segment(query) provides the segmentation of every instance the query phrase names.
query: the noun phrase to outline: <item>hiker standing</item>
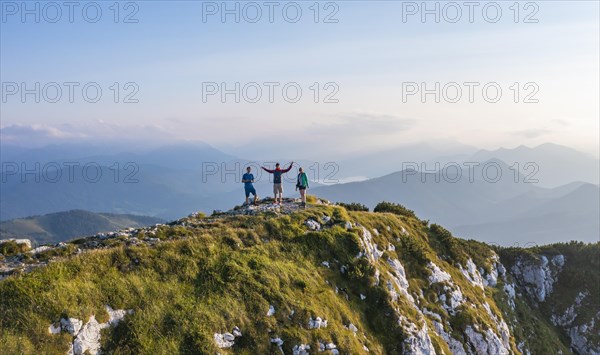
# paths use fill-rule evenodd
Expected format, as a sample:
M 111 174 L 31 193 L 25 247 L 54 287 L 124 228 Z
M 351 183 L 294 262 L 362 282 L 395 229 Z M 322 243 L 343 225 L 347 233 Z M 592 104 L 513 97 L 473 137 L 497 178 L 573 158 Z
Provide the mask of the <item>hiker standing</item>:
M 301 206 L 305 208 L 306 206 L 306 189 L 310 187 L 309 186 L 307 175 L 304 173 L 302 168 L 300 166 L 299 170 L 299 174 L 297 176 L 296 190 L 300 190 L 301 200 Z
M 242 183 L 244 183 L 245 197 L 246 197 L 245 204 L 248 205 L 249 203 L 249 195 L 251 194 L 255 197 L 253 202 L 256 206 L 258 198 L 256 191 L 253 185 L 254 179 L 253 173 L 252 175 L 251 172 L 251 167 L 247 167 L 246 170 L 247 172 L 243 175 L 242 179 Z
M 281 179 L 282 174 L 286 173 L 291 170 L 293 163 L 292 161 L 288 168 L 282 170 L 279 163 L 276 163 L 276 167 L 273 171 L 262 166 L 261 168 L 267 172 L 273 174 L 274 180 L 273 190 L 274 194 L 275 204 L 278 204 L 277 200 L 279 195 L 279 204 L 282 204 L 283 187 L 282 182 L 282 177 Z

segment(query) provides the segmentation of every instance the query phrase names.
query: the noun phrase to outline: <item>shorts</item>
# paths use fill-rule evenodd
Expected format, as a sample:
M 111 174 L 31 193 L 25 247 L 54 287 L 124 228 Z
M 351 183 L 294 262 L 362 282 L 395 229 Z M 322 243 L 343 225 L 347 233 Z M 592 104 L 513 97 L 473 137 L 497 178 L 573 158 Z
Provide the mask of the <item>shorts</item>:
M 245 187 L 245 195 L 247 198 L 251 194 L 256 197 L 257 196 L 256 191 L 254 187 Z
M 298 189 L 302 191 L 302 190 L 306 190 L 307 187 L 305 186 L 298 186 Z
M 283 194 L 283 187 L 282 183 L 274 183 L 273 188 L 274 195 L 275 194 L 279 194 L 277 193 Z

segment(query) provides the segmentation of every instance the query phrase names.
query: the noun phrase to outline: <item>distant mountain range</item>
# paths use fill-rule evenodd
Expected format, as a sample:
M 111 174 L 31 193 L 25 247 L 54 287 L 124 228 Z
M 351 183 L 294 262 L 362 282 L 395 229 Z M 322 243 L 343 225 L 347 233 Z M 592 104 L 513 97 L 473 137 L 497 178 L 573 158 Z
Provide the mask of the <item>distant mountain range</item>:
M 104 155 L 95 147 L 72 145 L 25 150 L 14 147 L 1 147 L 2 169 L 0 189 L 0 220 L 5 220 L 74 209 L 80 209 L 99 212 L 129 213 L 171 219 L 200 210 L 209 213 L 216 209 L 225 209 L 244 200 L 241 177 L 249 161 L 231 156 L 203 143 L 188 143 L 155 148 L 145 151 L 120 152 L 111 147 Z M 258 171 L 258 164 L 268 163 L 256 160 L 253 164 L 257 188 L 261 196 L 272 195 L 272 184 L 267 173 Z M 296 168 L 289 173 L 285 186 L 286 191 L 293 191 Z M 311 178 L 317 176 L 310 171 L 311 161 L 301 161 Z M 34 171 L 37 163 L 39 167 L 37 173 L 22 173 L 27 169 Z M 290 159 L 280 161 L 285 165 Z
M 531 178 L 539 180 L 539 185 L 545 187 L 555 187 L 577 181 L 599 184 L 600 176 L 600 160 L 596 158 L 567 147 L 549 143 L 533 147 L 520 146 L 513 149 L 507 149 L 503 148 L 491 151 L 487 150 L 480 150 L 465 161 L 474 161 L 481 162 L 493 159 L 499 159 L 512 166 L 517 162 L 522 172 L 531 176 Z M 527 163 L 533 163 L 529 168 L 524 169 Z
M 577 181 L 598 184 L 600 177 L 600 162 L 598 158 L 561 145 L 547 143 L 535 147 L 519 146 L 511 149 L 503 148 L 492 150 L 478 150 L 473 147 L 454 144 L 439 145 L 419 144 L 399 146 L 393 149 L 364 154 L 358 154 L 349 159 L 345 159 L 339 162 L 341 172 L 348 176 L 365 176 L 369 178 L 374 178 L 404 170 L 407 166 L 418 165 L 420 170 L 427 171 L 435 170 L 437 163 L 440 168 L 447 164 L 482 163 L 494 159 L 498 159 L 518 170 L 533 180 L 538 180 L 537 185 L 544 187 L 556 187 Z
M 599 160 L 573 149 L 554 144 L 489 151 L 454 143 L 434 144 L 424 143 L 402 146 L 379 152 L 349 154 L 346 158 L 337 160 L 324 154 L 318 157 L 281 157 L 278 150 L 268 160 L 285 162 L 293 160 L 305 168 L 311 181 L 364 180 L 359 182 L 318 187 L 318 182 L 312 182 L 310 192 L 337 201 L 363 202 L 371 206 L 384 199 L 412 206 L 422 218 L 434 220 L 449 226 L 453 231 L 466 237 L 507 244 L 525 240 L 539 243 L 571 239 L 598 240 L 598 220 L 589 216 L 599 209 L 592 199 L 597 199 Z M 107 147 L 69 144 L 30 149 L 1 145 L 2 169 L 0 189 L 0 221 L 75 209 L 97 212 L 144 215 L 170 219 L 196 211 L 209 213 L 243 202 L 244 196 L 240 179 L 244 168 L 254 157 L 236 157 L 204 143 L 183 143 L 164 146 L 147 147 L 120 145 Z M 256 188 L 261 197 L 273 195 L 270 177 L 255 166 Z M 496 162 L 501 168 L 502 180 L 488 183 L 483 176 L 484 165 Z M 447 178 L 459 166 L 463 175 L 459 182 L 452 182 L 447 179 L 435 183 L 436 165 Z M 22 167 L 31 168 L 39 162 L 42 177 L 38 182 L 32 174 L 23 177 Z M 295 169 L 288 174 L 289 180 L 284 183 L 287 196 L 294 196 Z M 101 167 L 99 181 L 85 180 L 82 176 L 95 177 L 95 166 L 86 171 L 85 165 L 91 162 Z M 472 171 L 476 178 L 472 183 L 468 181 L 468 164 L 480 164 Z M 408 181 L 402 182 L 408 165 L 421 171 L 410 171 Z M 18 167 L 19 173 L 10 174 L 5 163 Z M 61 177 L 57 182 L 47 179 L 58 173 Z M 57 164 L 61 171 L 44 170 Z M 332 163 L 330 171 L 324 168 L 328 162 Z M 493 176 L 493 166 L 485 172 Z M 217 171 L 207 174 L 208 167 Z M 72 163 L 80 164 L 72 168 L 67 165 Z M 267 160 L 253 159 L 259 164 Z
M 0 239 L 17 238 L 26 238 L 41 244 L 55 243 L 72 239 L 76 237 L 87 236 L 102 232 L 109 232 L 131 227 L 138 228 L 165 222 L 161 219 L 152 217 L 125 214 L 103 213 L 97 213 L 81 210 L 70 210 L 72 211 L 61 212 L 6 221 L 0 223 Z
M 464 238 L 471 238 L 491 243 L 506 245 L 544 244 L 568 240 L 579 240 L 589 242 L 599 241 L 600 222 L 598 218 L 600 211 L 600 190 L 598 185 L 579 182 L 550 189 L 523 182 L 524 176 L 518 174 L 516 184 L 515 177 L 509 166 L 498 160 L 482 163 L 495 164 L 506 172 L 498 182 L 487 181 L 483 178 L 481 169 L 473 169 L 474 180 L 470 183 L 467 170 L 462 172 L 462 178 L 455 182 L 451 182 L 456 176 L 443 176 L 444 172 L 434 173 L 424 173 L 413 171 L 403 171 L 370 180 L 317 188 L 311 192 L 317 195 L 337 202 L 360 202 L 372 208 L 380 201 L 396 202 L 411 206 L 420 217 L 449 226 L 450 230 Z

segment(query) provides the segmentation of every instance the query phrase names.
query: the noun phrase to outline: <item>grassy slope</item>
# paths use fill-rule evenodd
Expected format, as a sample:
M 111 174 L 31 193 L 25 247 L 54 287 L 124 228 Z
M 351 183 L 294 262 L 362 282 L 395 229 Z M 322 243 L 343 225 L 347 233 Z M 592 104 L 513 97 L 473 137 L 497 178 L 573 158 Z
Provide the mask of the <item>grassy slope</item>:
M 475 322 L 488 327 L 492 321 L 479 306 L 485 298 L 495 313 L 508 312 L 507 323 L 514 325 L 512 346 L 528 337 L 527 326 L 536 329 L 537 336 L 529 339 L 529 346 L 544 353 L 569 352 L 547 321 L 524 302 L 518 302 L 515 314 L 508 307 L 501 289 L 487 289 L 485 296 L 467 281 L 453 264 L 470 256 L 479 265 L 484 266 L 491 251 L 485 244 L 452 238 L 416 219 L 385 213 L 347 212 L 343 207 L 317 206 L 305 211 L 280 217 L 269 215 L 187 219 L 188 227 L 164 227 L 159 234 L 159 238 L 172 240 L 153 247 L 142 246 L 130 247 L 118 246 L 74 256 L 21 276 L 11 276 L 0 283 L 0 348 L 9 353 L 65 353 L 70 336 L 64 334 L 49 336 L 47 329 L 49 324 L 67 316 L 86 320 L 92 313 L 101 319 L 106 316 L 103 308 L 106 303 L 114 308 L 133 309 L 134 313 L 116 327 L 105 331 L 102 341 L 105 350 L 117 353 L 214 353 L 219 351 L 213 340 L 213 333 L 229 331 L 239 325 L 244 335 L 235 342 L 234 351 L 241 354 L 278 353 L 277 348 L 269 343 L 270 337 L 280 337 L 285 341 L 283 348 L 287 354 L 295 344 L 309 343 L 313 350 L 318 348 L 318 341 L 335 342 L 342 353 L 362 353 L 363 343 L 374 353 L 401 353 L 401 341 L 405 336 L 396 322 L 393 309 L 397 306 L 403 315 L 416 322 L 416 311 L 402 299 L 393 305 L 385 289 L 387 257 L 398 257 L 405 267 L 412 292 L 423 289 L 420 307 L 432 310 L 449 320 L 456 334 L 467 325 Z M 477 305 L 476 309 L 464 309 L 458 316 L 450 317 L 441 310 L 434 287 L 429 287 L 425 266 L 429 259 L 448 271 L 469 302 Z M 359 250 L 360 229 L 345 230 L 342 223 L 350 219 L 370 229 L 377 228 L 382 235 L 373 237 L 383 250 L 391 242 L 397 251 L 386 251 L 378 266 L 382 271 L 380 286 L 374 286 L 374 269 L 363 259 L 354 259 Z M 324 215 L 331 216 L 335 226 L 320 232 L 308 232 L 302 223 L 309 217 L 319 219 Z M 306 324 L 310 316 L 329 320 L 329 328 L 309 331 Z M 449 352 L 444 342 L 431 332 L 435 349 Z M 359 330 L 356 336 L 343 326 L 355 324 Z M 270 304 L 277 310 L 274 317 L 265 316 Z M 341 274 L 338 268 L 348 264 L 348 272 Z M 331 263 L 330 269 L 320 265 L 325 259 Z M 410 236 L 399 233 L 403 226 Z M 361 293 L 368 297 L 364 302 L 359 299 Z

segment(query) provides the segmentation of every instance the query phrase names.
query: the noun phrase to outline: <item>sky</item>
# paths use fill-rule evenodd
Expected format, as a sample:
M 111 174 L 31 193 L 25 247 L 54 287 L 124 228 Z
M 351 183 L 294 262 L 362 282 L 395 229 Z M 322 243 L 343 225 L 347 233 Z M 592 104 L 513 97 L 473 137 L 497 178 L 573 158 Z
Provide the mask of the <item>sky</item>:
M 60 142 L 128 140 L 155 141 L 202 141 L 235 151 L 252 152 L 279 145 L 320 152 L 380 150 L 407 143 L 448 141 L 488 149 L 550 142 L 564 145 L 598 156 L 600 124 L 599 93 L 599 5 L 598 1 L 475 2 L 472 9 L 460 2 L 423 2 L 391 1 L 205 2 L 200 1 L 76 2 L 71 15 L 65 2 L 1 1 L 0 12 L 0 73 L 2 85 L 0 136 L 2 142 L 27 146 Z

